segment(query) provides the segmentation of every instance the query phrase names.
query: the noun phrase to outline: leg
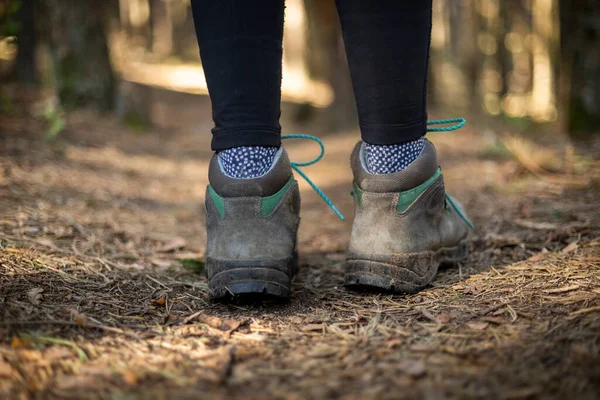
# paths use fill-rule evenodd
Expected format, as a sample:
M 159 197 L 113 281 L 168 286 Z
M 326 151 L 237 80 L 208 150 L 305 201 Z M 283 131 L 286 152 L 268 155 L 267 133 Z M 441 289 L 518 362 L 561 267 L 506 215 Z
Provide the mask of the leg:
M 351 0 L 337 0 L 358 110 L 363 142 L 356 146 L 351 158 L 354 180 L 355 215 L 345 269 L 345 283 L 348 287 L 385 289 L 395 292 L 414 292 L 423 288 L 433 280 L 440 263 L 456 263 L 467 256 L 467 236 L 471 225 L 461 207 L 445 194 L 444 183 L 433 144 L 424 138 L 427 129 L 426 104 L 426 83 L 431 21 L 431 0 L 416 1 L 402 0 L 386 2 Z
M 299 217 L 300 198 L 297 182 L 293 179 L 291 166 L 285 150 L 280 145 L 280 115 L 283 18 L 284 0 L 191 0 L 202 61 L 212 103 L 214 123 L 212 147 L 217 153 L 209 164 L 209 182 L 205 198 L 207 235 L 206 268 L 211 299 L 220 299 L 241 296 L 272 296 L 278 298 L 288 298 L 296 263 L 295 249 Z
M 429 46 L 431 31 L 431 0 L 410 1 L 406 0 L 388 1 L 336 0 L 357 104 L 362 137 L 365 142 L 377 145 L 391 145 L 418 139 L 426 133 L 426 84 Z
M 215 126 L 213 130 L 212 150 L 218 151 L 241 146 L 259 146 L 280 147 L 280 128 L 279 123 L 281 91 L 282 49 L 284 0 L 263 0 L 256 2 L 241 0 L 192 0 L 191 3 L 202 62 L 211 99 Z
M 359 0 L 336 0 L 356 99 L 362 138 L 365 143 L 365 157 L 368 169 L 375 173 L 396 172 L 404 168 L 418 157 L 424 146 L 424 141 L 419 139 L 426 134 L 426 87 L 429 46 L 431 31 L 431 0 L 415 1 L 376 1 L 370 2 Z

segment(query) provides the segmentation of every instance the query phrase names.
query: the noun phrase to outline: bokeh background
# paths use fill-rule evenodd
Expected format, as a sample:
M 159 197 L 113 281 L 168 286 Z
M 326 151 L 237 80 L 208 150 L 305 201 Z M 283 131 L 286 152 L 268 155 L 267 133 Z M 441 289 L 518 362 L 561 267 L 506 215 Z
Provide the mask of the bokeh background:
M 435 116 L 465 115 L 478 126 L 521 132 L 561 132 L 580 138 L 598 131 L 600 123 L 600 7 L 595 0 L 562 1 L 553 0 L 434 0 L 429 97 L 429 106 Z M 2 87 L 0 108 L 4 113 L 11 112 L 26 87 L 37 89 L 37 100 L 43 99 L 43 106 L 37 103 L 37 111 L 53 121 L 61 120 L 60 114 L 84 107 L 113 112 L 130 127 L 141 130 L 150 125 L 164 123 L 166 110 L 147 88 L 152 87 L 203 95 L 207 94 L 188 0 L 117 0 L 105 1 L 83 0 L 0 0 L 0 80 Z M 334 1 L 288 0 L 286 12 L 283 100 L 295 106 L 284 108 L 283 121 L 306 122 L 315 119 L 332 131 L 350 128 L 356 125 L 355 110 Z M 55 135 L 64 128 L 63 123 L 55 121 L 50 134 Z

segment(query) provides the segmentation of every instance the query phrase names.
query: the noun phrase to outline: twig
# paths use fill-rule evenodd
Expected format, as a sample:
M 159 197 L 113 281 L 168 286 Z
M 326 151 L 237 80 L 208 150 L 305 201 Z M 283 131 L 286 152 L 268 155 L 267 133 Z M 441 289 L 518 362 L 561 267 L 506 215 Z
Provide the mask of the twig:
M 501 303 L 494 306 L 492 306 L 486 309 L 479 313 L 477 314 L 480 316 L 484 316 L 491 312 L 495 311 L 505 306 L 508 303 Z
M 593 312 L 600 311 L 600 306 L 594 306 L 596 307 L 592 307 L 578 310 L 570 313 L 569 316 L 571 316 L 583 314 Z
M 204 311 L 199 311 L 187 317 L 183 320 L 182 324 L 186 324 L 191 321 L 193 320 L 200 315 L 204 313 Z
M 149 275 L 146 275 L 147 278 L 153 281 L 166 289 L 170 291 L 172 291 L 172 288 L 171 288 L 154 278 Z

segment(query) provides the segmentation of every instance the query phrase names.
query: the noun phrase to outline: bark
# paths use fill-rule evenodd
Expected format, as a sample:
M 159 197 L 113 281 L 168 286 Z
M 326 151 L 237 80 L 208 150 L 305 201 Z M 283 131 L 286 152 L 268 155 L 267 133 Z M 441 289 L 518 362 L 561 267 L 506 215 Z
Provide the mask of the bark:
M 561 88 L 560 99 L 563 112 L 562 119 L 564 126 L 573 136 L 580 137 L 588 136 L 593 133 L 600 133 L 600 9 L 597 5 L 597 0 L 573 0 L 569 1 L 560 1 L 561 71 Z
M 105 30 L 105 13 L 108 2 L 103 2 L 91 0 L 66 1 L 62 0 L 41 0 L 41 11 L 45 16 L 43 29 L 44 33 L 48 38 L 51 49 L 56 92 L 61 103 L 66 109 L 70 109 L 89 106 L 104 110 L 110 110 L 114 107 L 115 91 L 115 78 L 109 56 L 107 37 Z
M 153 40 L 152 41 L 152 52 L 161 58 L 165 58 L 172 54 L 173 46 L 173 25 L 168 5 L 164 0 L 151 0 L 151 15 Z
M 37 83 L 37 75 L 35 55 L 36 45 L 35 16 L 36 18 L 36 2 L 32 0 L 21 3 L 17 16 L 17 20 L 19 24 L 19 29 L 17 33 L 18 52 L 15 64 L 14 75 L 16 81 L 21 84 L 34 85 Z

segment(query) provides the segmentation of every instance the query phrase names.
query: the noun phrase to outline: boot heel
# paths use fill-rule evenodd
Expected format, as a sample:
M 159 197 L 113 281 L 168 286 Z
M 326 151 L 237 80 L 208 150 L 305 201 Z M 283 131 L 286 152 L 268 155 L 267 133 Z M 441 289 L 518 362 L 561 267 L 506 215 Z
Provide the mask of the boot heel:
M 230 300 L 236 298 L 252 301 L 264 300 L 269 298 L 283 300 L 288 299 L 291 291 L 291 281 L 297 269 L 297 259 L 295 255 L 289 259 L 262 261 L 248 261 L 207 259 L 206 268 L 209 285 L 209 296 L 211 300 Z

